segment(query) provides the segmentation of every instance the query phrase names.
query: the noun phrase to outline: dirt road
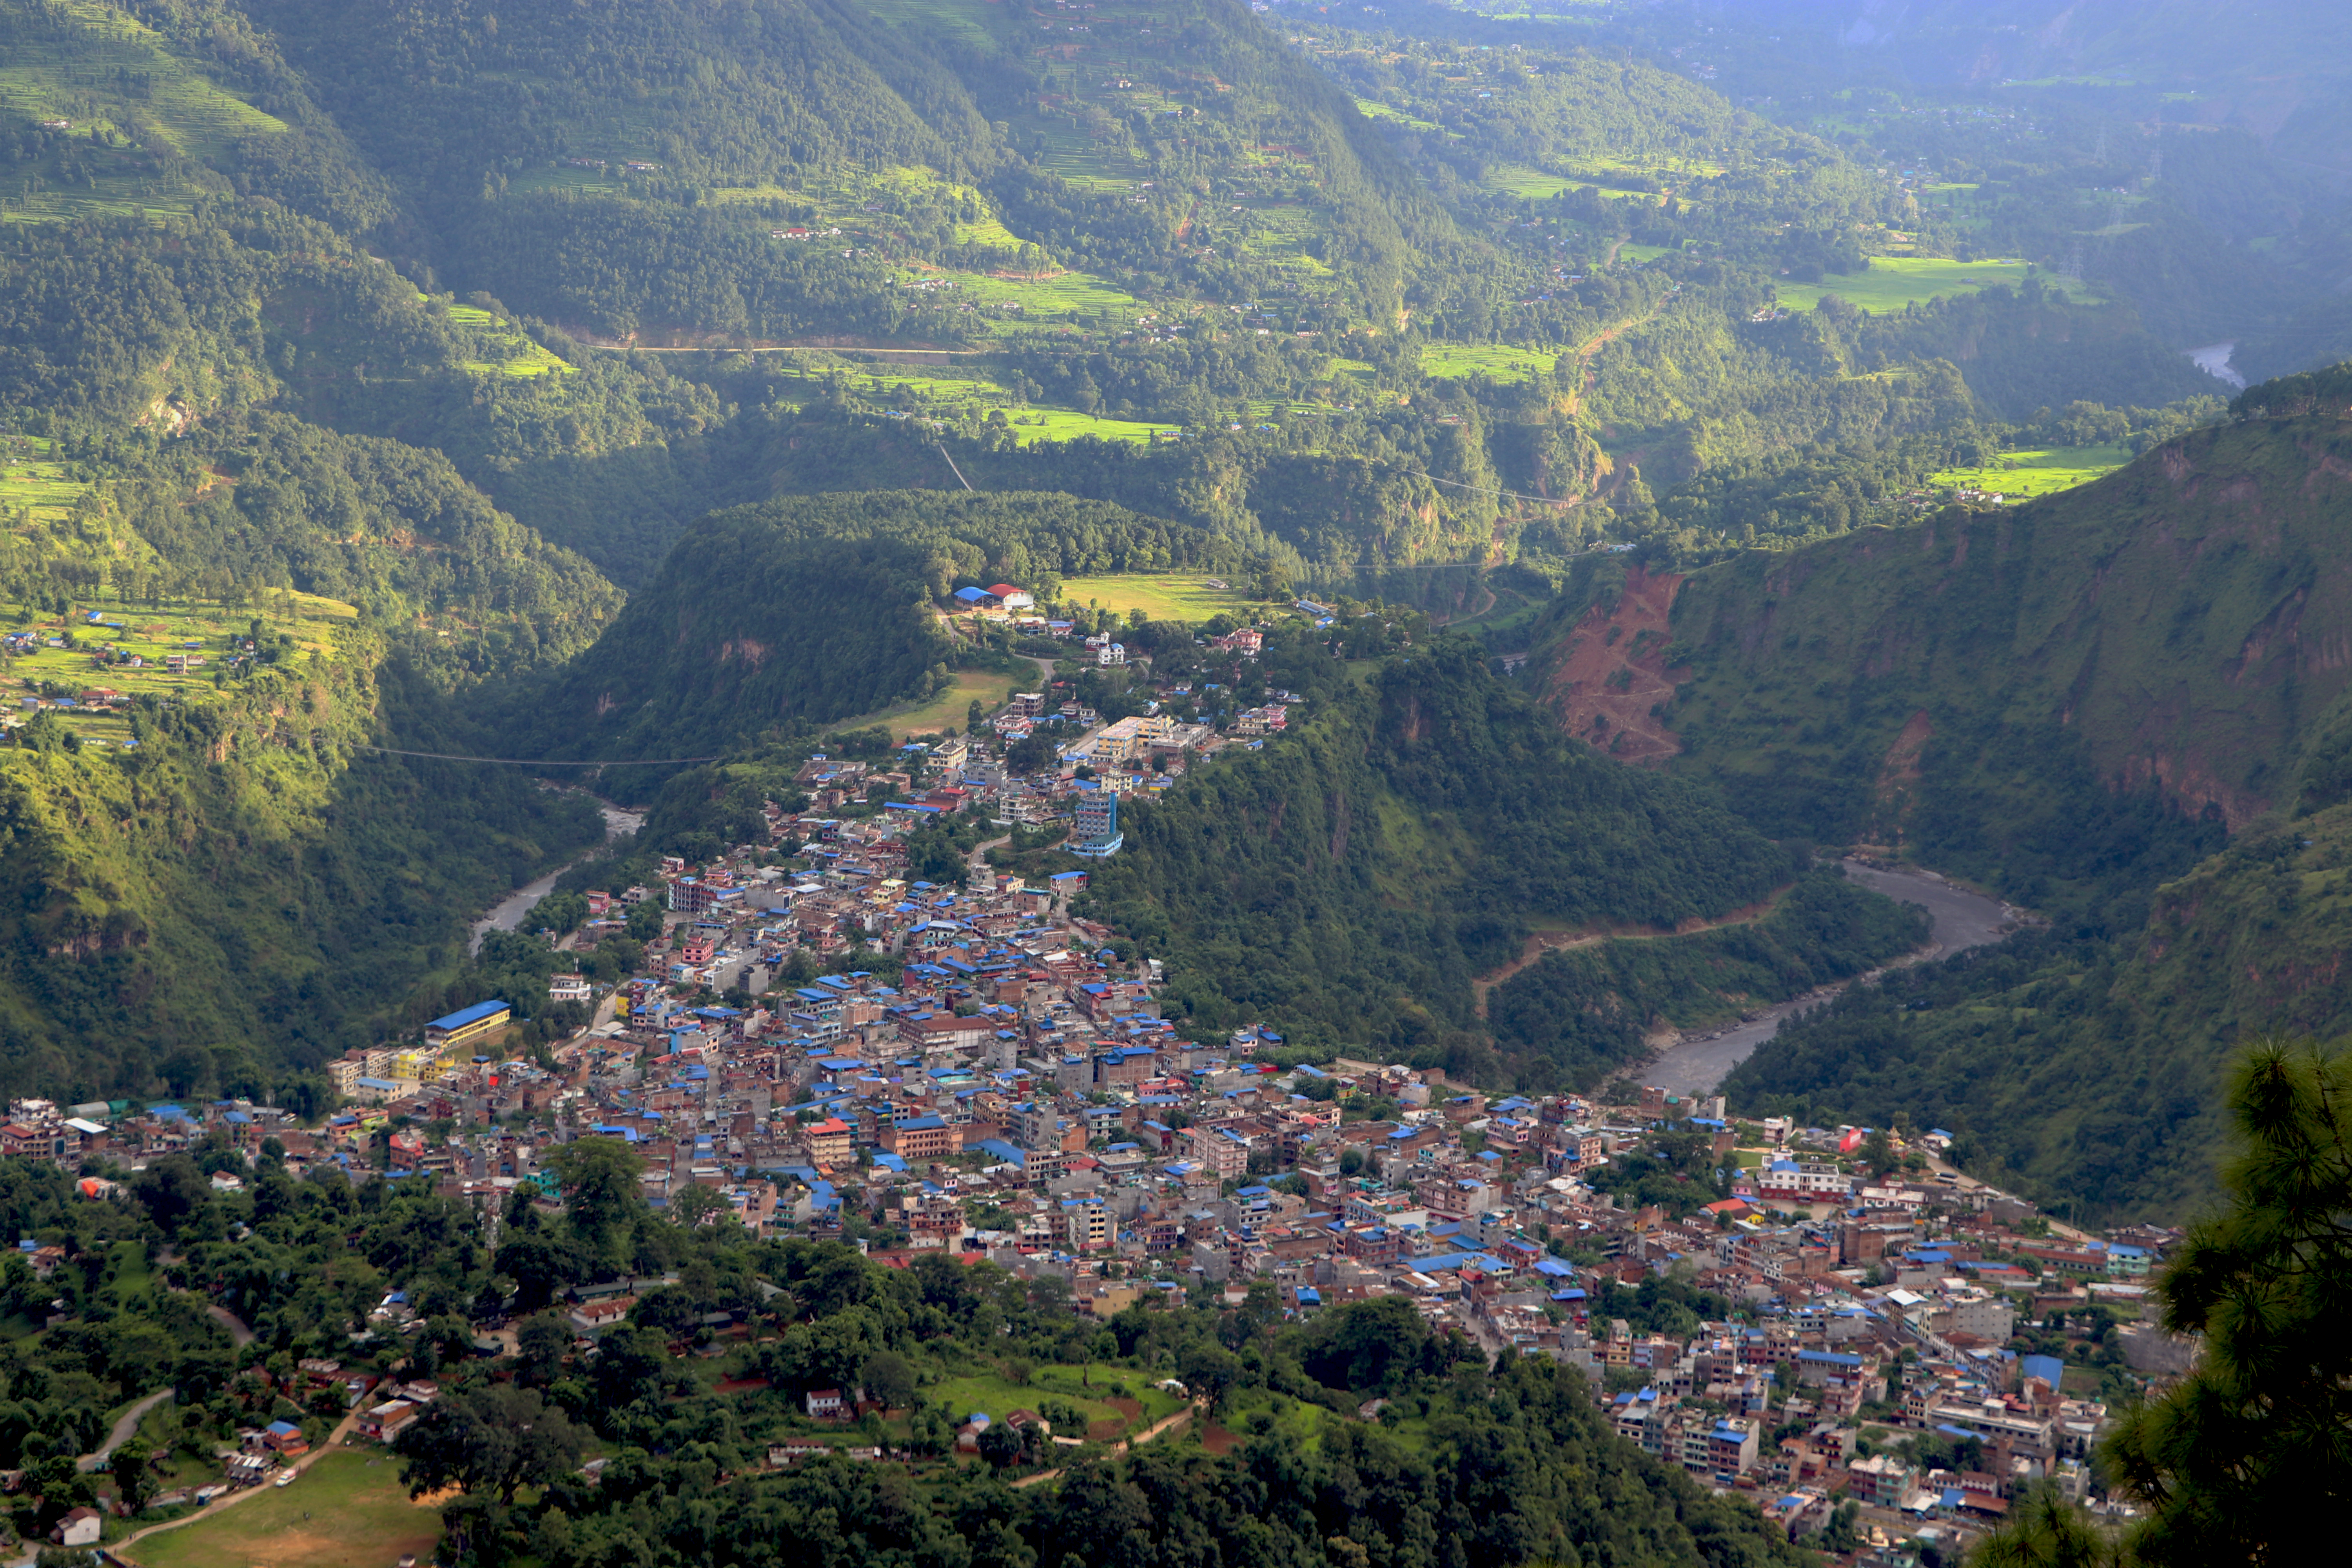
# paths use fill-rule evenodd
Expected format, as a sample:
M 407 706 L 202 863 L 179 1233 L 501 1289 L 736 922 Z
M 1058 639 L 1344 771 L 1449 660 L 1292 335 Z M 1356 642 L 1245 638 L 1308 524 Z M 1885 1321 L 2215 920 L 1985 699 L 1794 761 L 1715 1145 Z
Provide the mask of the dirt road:
M 1131 1439 L 1124 1439 L 1111 1446 L 1107 1451 L 1113 1455 L 1124 1454 L 1134 1447 L 1149 1441 L 1168 1431 L 1181 1429 L 1189 1424 L 1202 1407 L 1197 1400 L 1192 1406 L 1164 1418 Z M 1058 1468 L 1038 1473 L 1012 1483 L 1014 1489 L 1023 1489 L 1061 1477 L 1064 1471 Z
M 138 1558 L 129 1549 L 145 1538 L 208 1519 L 269 1489 L 267 1482 L 262 1486 L 239 1489 L 218 1498 L 205 1508 L 185 1516 L 137 1531 L 109 1548 L 111 1556 L 121 1561 L 135 1563 Z M 355 1406 L 318 1447 L 294 1460 L 290 1468 L 299 1474 L 326 1453 L 341 1445 L 358 1419 L 362 1407 Z

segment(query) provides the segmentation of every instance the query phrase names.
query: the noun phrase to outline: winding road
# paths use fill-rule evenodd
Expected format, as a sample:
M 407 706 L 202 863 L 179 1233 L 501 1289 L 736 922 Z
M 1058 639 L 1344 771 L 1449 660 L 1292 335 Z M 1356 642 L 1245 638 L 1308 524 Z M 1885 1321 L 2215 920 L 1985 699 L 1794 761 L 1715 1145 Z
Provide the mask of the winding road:
M 103 1468 L 115 1451 L 135 1433 L 140 1423 L 148 1413 L 162 1404 L 174 1397 L 175 1390 L 167 1388 L 146 1396 L 127 1408 L 114 1422 L 101 1446 L 95 1452 L 82 1456 L 77 1461 L 77 1469 L 82 1473 L 93 1473 Z

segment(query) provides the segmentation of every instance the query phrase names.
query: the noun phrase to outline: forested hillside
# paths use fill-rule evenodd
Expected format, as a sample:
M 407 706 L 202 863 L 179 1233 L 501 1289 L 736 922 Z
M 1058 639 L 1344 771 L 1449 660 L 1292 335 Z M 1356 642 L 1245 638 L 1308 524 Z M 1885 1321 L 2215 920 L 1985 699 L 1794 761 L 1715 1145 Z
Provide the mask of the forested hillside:
M 1672 930 L 1758 903 L 1797 877 L 1791 859 L 1685 784 L 1625 770 L 1547 733 L 1544 720 L 1457 640 L 1394 657 L 1359 683 L 1310 640 L 1269 671 L 1329 706 L 1305 731 L 1201 773 L 1121 816 L 1128 847 L 1092 874 L 1091 907 L 1169 966 L 1171 997 L 1193 1024 L 1214 1030 L 1265 1019 L 1297 1046 L 1360 1047 L 1534 1085 L 1588 1084 L 1639 1058 L 1641 1035 L 1671 1005 L 1690 1020 L 1735 1009 L 1729 995 L 1851 972 L 1916 944 L 1918 932 L 1885 900 L 1813 888 L 1796 900 L 1822 917 L 1811 930 L 1777 917 L 1736 974 L 1712 941 L 1694 958 L 1670 957 L 1671 977 L 1621 968 L 1587 984 L 1568 1008 L 1601 1015 L 1573 1029 L 1537 995 L 1538 981 L 1515 980 L 1496 994 L 1492 1056 L 1471 983 L 1512 963 L 1534 930 Z
M 548 795 L 505 775 L 371 755 L 359 748 L 404 717 L 427 726 L 439 701 L 432 681 L 402 660 L 387 668 L 384 634 L 357 628 L 339 635 L 333 654 L 296 654 L 236 680 L 221 698 L 200 705 L 143 700 L 131 710 L 128 742 L 98 750 L 45 712 L 0 755 L 0 1079 L 8 1092 L 77 1096 L 238 1094 L 320 1106 L 326 1085 L 299 1075 L 344 1048 L 372 1043 L 414 988 L 462 954 L 465 916 L 558 854 L 594 842 L 602 826 L 583 797 Z
M 2332 1033 L 2348 1016 L 2335 962 L 2346 690 L 2333 629 L 2345 620 L 2343 377 L 2298 377 L 2247 394 L 2231 423 L 2166 442 L 2107 479 L 2020 508 L 1942 513 L 1909 530 L 1874 529 L 1790 553 L 1754 552 L 1691 575 L 1596 578 L 1537 678 L 1550 711 L 1580 727 L 1609 709 L 1592 647 L 1670 609 L 1670 633 L 1643 629 L 1622 658 L 1666 695 L 1653 710 L 1672 773 L 1712 780 L 1762 830 L 1898 855 L 1979 882 L 2053 918 L 2053 930 L 1859 990 L 1769 1043 L 1730 1080 L 1735 1090 L 1783 1097 L 1813 1118 L 1948 1126 L 1990 1176 L 2112 1210 L 2172 1213 L 2200 1187 L 2218 1146 L 2217 1066 L 2236 1041 L 2268 1027 Z
M 1931 863 L 1994 883 L 2030 904 L 2065 899 L 2064 887 L 2159 879 L 2210 847 L 2194 825 L 2243 826 L 2283 800 L 2311 716 L 2345 687 L 2331 640 L 2352 589 L 2334 563 L 2343 554 L 2345 426 L 2331 413 L 2245 419 L 2170 441 L 2099 482 L 2011 510 L 1943 512 L 1911 529 L 1875 529 L 1790 553 L 1753 552 L 1681 580 L 1672 595 L 1674 700 L 1660 715 L 1685 752 L 1676 768 L 1719 780 L 1737 806 L 1771 831 L 1805 834 L 1823 842 L 1901 843 Z M 1554 700 L 1573 708 L 1579 694 L 1556 688 Z
M 9 226 L 0 250 L 0 455 L 9 479 L 0 544 L 0 605 L 25 642 L 5 657 L 11 689 L 48 704 L 0 753 L 8 846 L 0 921 L 0 1074 L 10 1090 L 80 1096 L 240 1093 L 317 1104 L 324 1086 L 300 1070 L 382 1034 L 436 977 L 455 972 L 468 914 L 558 855 L 594 841 L 599 824 L 584 799 L 545 794 L 520 778 L 385 757 L 362 746 L 422 740 L 441 749 L 467 728 L 451 698 L 481 680 L 556 664 L 595 641 L 621 596 L 591 564 L 500 512 L 439 452 L 306 417 L 365 405 L 370 384 L 409 397 L 544 352 L 486 311 L 433 301 L 325 227 L 268 206 L 220 203 L 152 225 Z M 472 411 L 455 421 L 486 434 L 499 426 Z

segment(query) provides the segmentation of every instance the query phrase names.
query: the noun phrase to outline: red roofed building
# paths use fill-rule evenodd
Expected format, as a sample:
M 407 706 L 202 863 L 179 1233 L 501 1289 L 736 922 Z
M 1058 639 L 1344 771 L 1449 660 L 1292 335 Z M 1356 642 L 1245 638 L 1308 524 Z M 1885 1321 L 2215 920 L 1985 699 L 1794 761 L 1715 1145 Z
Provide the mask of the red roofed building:
M 804 1128 L 803 1134 L 811 1161 L 821 1165 L 835 1165 L 846 1163 L 853 1158 L 853 1128 L 837 1118 L 829 1117 Z

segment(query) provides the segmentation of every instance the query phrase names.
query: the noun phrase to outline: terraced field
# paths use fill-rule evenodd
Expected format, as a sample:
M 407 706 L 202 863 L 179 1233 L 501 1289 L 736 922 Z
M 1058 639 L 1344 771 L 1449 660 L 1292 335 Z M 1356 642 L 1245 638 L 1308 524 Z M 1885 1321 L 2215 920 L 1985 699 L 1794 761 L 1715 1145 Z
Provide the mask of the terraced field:
M 47 26 L 26 26 L 0 61 L 0 114 L 26 122 L 68 121 L 58 151 L 71 153 L 69 166 L 53 155 L 41 165 L 44 186 L 9 203 L 4 221 L 34 222 L 185 211 L 206 188 L 226 184 L 187 164 L 172 164 L 160 153 L 205 163 L 233 159 L 240 139 L 286 132 L 287 124 L 215 81 L 198 64 L 172 51 L 163 35 L 115 7 L 84 0 L 57 0 L 40 15 Z M 139 83 L 135 99 L 121 83 Z
M 152 695 L 190 700 L 211 694 L 215 676 L 235 668 L 244 636 L 257 618 L 268 635 L 290 635 L 300 651 L 332 652 L 338 625 L 356 621 L 358 610 L 346 603 L 295 592 L 273 592 L 253 607 L 206 601 L 179 601 L 162 606 L 130 605 L 108 598 L 77 599 L 74 613 L 65 617 L 32 605 L 0 603 L 0 630 L 31 643 L 29 649 L 0 651 L 0 683 L 17 720 L 31 716 L 26 702 L 53 707 L 72 731 L 87 740 L 118 742 L 129 737 L 128 719 L 121 711 L 89 701 L 88 693 L 104 689 L 131 697 Z M 171 670 L 165 661 L 174 656 L 197 661 L 194 668 Z
M 1549 375 L 1558 357 L 1556 353 L 1506 344 L 1469 344 L 1434 343 L 1424 346 L 1422 356 L 1423 374 L 1434 378 L 1465 379 L 1482 374 L 1501 382 Z

